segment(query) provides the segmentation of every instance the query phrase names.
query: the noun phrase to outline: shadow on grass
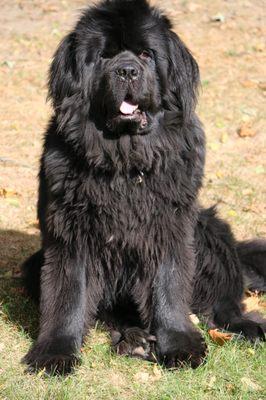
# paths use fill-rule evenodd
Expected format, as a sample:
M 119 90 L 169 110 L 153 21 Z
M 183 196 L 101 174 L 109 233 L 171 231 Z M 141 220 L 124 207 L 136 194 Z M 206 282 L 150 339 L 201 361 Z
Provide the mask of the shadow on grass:
M 36 339 L 38 328 L 38 307 L 28 298 L 23 290 L 22 280 L 19 272 L 21 264 L 25 261 L 26 258 L 39 248 L 39 235 L 30 235 L 22 232 L 11 230 L 2 231 L 0 233 L 0 307 L 5 319 L 16 326 L 22 331 L 28 334 L 31 338 Z

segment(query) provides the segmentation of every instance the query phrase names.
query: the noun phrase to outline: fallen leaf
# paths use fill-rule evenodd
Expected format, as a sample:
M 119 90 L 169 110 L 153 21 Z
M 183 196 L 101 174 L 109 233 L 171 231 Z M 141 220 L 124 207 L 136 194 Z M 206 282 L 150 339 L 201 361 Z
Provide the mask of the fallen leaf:
M 256 131 L 252 128 L 250 123 L 244 123 L 237 131 L 238 135 L 243 138 L 246 137 L 254 137 L 256 135 Z
M 237 215 L 236 211 L 231 209 L 231 210 L 228 211 L 228 215 L 232 217 L 238 216 Z
M 229 382 L 226 386 L 227 391 L 231 393 L 232 393 L 236 390 L 236 386 L 234 384 L 230 383 Z
M 260 386 L 249 378 L 247 377 L 243 377 L 242 379 L 241 377 L 241 382 L 243 385 L 245 389 L 253 391 L 258 391 L 262 390 L 261 386 Z
M 221 177 L 222 179 L 224 175 L 222 171 L 218 170 L 216 173 L 217 178 L 221 179 Z
M 19 193 L 14 190 L 10 189 L 2 188 L 0 188 L 0 197 L 9 198 L 15 197 L 19 196 Z
M 246 88 L 253 88 L 257 87 L 257 82 L 250 80 L 245 80 L 240 82 L 243 87 Z
M 4 350 L 5 346 L 5 344 L 4 343 L 0 343 L 0 352 L 2 352 Z
M 208 332 L 213 342 L 219 345 L 223 345 L 228 341 L 230 341 L 233 335 L 228 333 L 224 333 L 217 330 L 219 329 L 211 329 L 213 330 L 209 330 Z

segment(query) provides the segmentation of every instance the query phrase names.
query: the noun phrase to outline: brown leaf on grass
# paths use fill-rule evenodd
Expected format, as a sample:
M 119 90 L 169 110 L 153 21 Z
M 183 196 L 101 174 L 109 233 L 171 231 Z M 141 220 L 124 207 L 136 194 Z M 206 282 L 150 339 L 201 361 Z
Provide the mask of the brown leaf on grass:
M 227 384 L 226 385 L 226 390 L 231 394 L 233 394 L 236 390 L 236 386 L 234 384 L 230 383 L 229 383 Z
M 212 329 L 208 331 L 208 332 L 213 342 L 219 345 L 223 345 L 228 341 L 230 341 L 233 335 L 228 333 L 224 333 L 217 330 L 219 329 Z
M 237 131 L 238 135 L 243 138 L 246 137 L 253 137 L 255 136 L 257 132 L 253 129 L 250 123 L 244 123 Z

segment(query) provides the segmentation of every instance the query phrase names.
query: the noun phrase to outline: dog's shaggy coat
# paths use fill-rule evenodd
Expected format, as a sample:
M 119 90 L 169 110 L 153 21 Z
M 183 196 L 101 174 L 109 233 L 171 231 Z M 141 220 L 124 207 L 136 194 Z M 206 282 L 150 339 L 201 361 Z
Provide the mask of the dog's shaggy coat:
M 75 28 L 61 43 L 55 55 L 50 71 L 49 94 L 53 104 L 54 113 L 46 133 L 41 161 L 38 212 L 42 236 L 42 249 L 28 260 L 24 266 L 26 285 L 32 296 L 38 299 L 40 282 L 40 330 L 37 342 L 24 358 L 29 367 L 68 372 L 75 363 L 84 337 L 97 318 L 114 330 L 113 345 L 118 353 L 136 355 L 151 360 L 153 351 L 156 359 L 168 366 L 176 366 L 185 360 L 196 368 L 205 357 L 206 347 L 200 332 L 190 323 L 190 311 L 211 316 L 216 324 L 244 334 L 250 339 L 263 338 L 263 330 L 254 322 L 245 320 L 240 311 L 240 303 L 243 292 L 242 275 L 233 237 L 227 224 L 216 218 L 214 209 L 201 210 L 197 202 L 198 193 L 202 183 L 205 153 L 204 133 L 195 112 L 196 98 L 199 76 L 197 63 L 179 37 L 172 31 L 169 20 L 155 8 L 151 8 L 145 0 L 111 0 L 86 10 Z

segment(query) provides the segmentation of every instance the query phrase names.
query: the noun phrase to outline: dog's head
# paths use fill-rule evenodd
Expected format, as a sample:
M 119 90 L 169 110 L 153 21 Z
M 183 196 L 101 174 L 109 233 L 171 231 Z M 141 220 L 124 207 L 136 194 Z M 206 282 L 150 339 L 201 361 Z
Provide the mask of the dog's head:
M 78 108 L 84 117 L 94 121 L 98 128 L 118 134 L 144 134 L 149 132 L 159 116 L 166 110 L 179 111 L 185 124 L 189 119 L 195 108 L 197 87 L 199 79 L 198 67 L 193 57 L 178 36 L 172 31 L 169 20 L 155 8 L 151 8 L 145 0 L 107 0 L 85 12 L 73 31 L 63 40 L 56 53 L 50 70 L 49 91 L 56 113 L 71 115 L 70 108 Z

